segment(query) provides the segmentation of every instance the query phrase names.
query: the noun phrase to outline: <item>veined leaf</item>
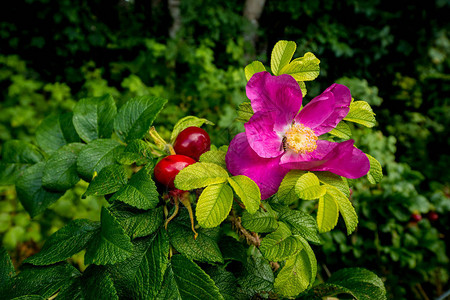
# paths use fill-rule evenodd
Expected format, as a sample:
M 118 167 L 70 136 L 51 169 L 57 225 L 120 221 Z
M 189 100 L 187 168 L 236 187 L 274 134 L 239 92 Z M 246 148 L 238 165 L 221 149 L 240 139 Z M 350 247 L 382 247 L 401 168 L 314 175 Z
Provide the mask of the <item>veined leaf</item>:
M 322 197 L 319 200 L 317 216 L 317 222 L 320 233 L 327 232 L 334 228 L 337 223 L 339 215 L 339 209 L 338 204 L 335 200 L 331 195 L 327 193 Z
M 278 190 L 277 194 L 277 198 L 280 203 L 284 204 L 289 205 L 293 203 L 298 200 L 298 197 L 296 193 L 296 184 L 299 178 L 306 173 L 305 171 L 297 170 L 291 170 L 283 179 Z
M 350 201 L 345 195 L 336 188 L 331 186 L 327 186 L 327 194 L 331 195 L 337 203 L 339 207 L 339 210 L 343 218 L 347 228 L 347 234 L 349 235 L 355 230 L 358 223 L 358 217 L 355 210 Z
M 295 42 L 282 40 L 277 42 L 272 51 L 271 58 L 271 69 L 274 75 L 284 74 L 280 72 L 285 66 L 289 64 L 295 52 L 297 46 Z
M 139 166 L 147 163 L 151 161 L 153 157 L 151 153 L 151 148 L 143 141 L 138 139 L 130 142 L 128 144 L 117 160 L 120 164 L 129 165 L 135 163 Z
M 326 171 L 314 171 L 313 173 L 318 177 L 320 182 L 324 184 L 327 184 L 335 187 L 341 191 L 342 193 L 348 197 L 350 196 L 349 190 L 349 186 L 347 181 L 345 178 L 330 172 Z
M 305 97 L 307 93 L 306 83 L 303 81 L 297 81 L 300 87 L 302 94 L 303 97 Z
M 242 276 L 238 278 L 238 282 L 241 287 L 241 291 L 247 295 L 246 299 L 250 299 L 257 293 L 265 293 L 269 292 L 273 290 L 274 276 L 273 272 L 268 261 L 262 257 L 261 253 L 258 251 L 252 255 L 248 256 L 246 261 L 244 264 L 244 271 Z
M 313 173 L 306 173 L 300 177 L 297 181 L 295 186 L 295 190 L 297 194 L 301 199 L 308 200 L 312 200 L 317 199 L 323 196 L 326 192 L 326 188 L 323 186 L 321 186 L 318 177 Z
M 247 102 L 243 102 L 240 104 L 239 105 L 237 109 L 237 116 L 236 121 L 244 123 L 247 123 L 254 113 L 252 107 L 251 108 L 251 103 L 246 101 Z
M 336 127 L 329 132 L 329 134 L 333 135 L 339 138 L 345 139 L 346 140 L 350 139 L 352 134 L 351 131 L 350 126 L 349 128 L 348 124 L 343 121 L 342 121 L 338 123 Z
M 3 247 L 0 247 L 0 294 L 5 295 L 6 291 L 10 288 L 12 281 L 12 277 L 15 276 L 15 271 L 14 266 L 8 253 Z
M 211 163 L 205 163 L 199 162 L 188 166 L 179 172 L 174 181 L 175 187 L 181 190 L 191 190 L 208 186 L 209 185 L 222 183 L 227 181 L 227 179 L 229 176 L 227 171 L 221 167 L 215 164 Z
M 274 231 L 278 227 L 277 216 L 276 212 L 272 210 L 270 206 L 266 203 L 264 203 L 265 211 L 261 208 L 253 214 L 251 214 L 247 211 L 244 211 L 242 217 L 242 225 L 247 229 L 253 232 L 264 233 Z
M 225 220 L 229 213 L 233 202 L 233 193 L 230 187 L 227 184 L 223 183 L 219 184 L 210 185 L 204 189 L 198 200 L 196 210 L 196 218 L 200 226 L 206 228 L 210 228 L 218 226 Z
M 376 123 L 373 111 L 369 104 L 367 102 L 363 101 L 353 101 L 350 105 L 350 109 L 348 114 L 347 115 L 344 119 L 344 120 L 360 124 L 370 128 L 374 126 L 375 126 Z
M 259 208 L 261 201 L 261 194 L 259 188 L 255 182 L 246 176 L 242 175 L 236 175 L 238 176 L 229 177 L 228 181 L 231 186 L 244 204 L 247 211 L 252 214 L 256 212 Z
M 225 300 L 235 300 L 237 292 L 238 292 L 237 287 L 237 280 L 234 275 L 230 272 L 226 270 L 224 266 L 216 266 L 212 267 L 206 268 L 206 272 L 214 282 L 217 287 L 218 287 L 221 294 Z
M 266 71 L 266 70 L 264 66 L 261 62 L 257 61 L 253 61 L 253 62 L 246 66 L 244 70 L 247 81 L 249 81 L 252 76 L 256 73 Z
M 319 64 L 320 64 L 320 60 L 316 58 L 316 56 L 310 52 L 307 52 L 304 56 L 293 60 L 293 61 L 286 65 L 280 70 L 279 74 L 287 74 L 292 76 L 295 80 L 300 81 L 309 81 L 313 80 L 318 77 L 320 69 Z
M 126 102 L 119 110 L 114 120 L 114 129 L 121 140 L 128 143 L 134 140 L 143 138 L 149 130 L 154 120 L 167 102 L 167 100 L 149 95 L 133 98 Z
M 171 142 L 172 143 L 173 143 L 180 132 L 189 127 L 200 127 L 204 124 L 213 125 L 215 124 L 206 119 L 193 116 L 186 116 L 178 121 L 175 125 L 170 138 Z
M 286 259 L 296 254 L 303 248 L 302 244 L 297 236 L 293 236 L 289 228 L 286 224 L 280 222 L 277 230 L 267 235 L 262 239 L 260 249 L 264 257 L 270 261 L 281 261 Z
M 131 256 L 133 251 L 133 245 L 130 241 L 130 237 L 126 235 L 123 229 L 113 215 L 104 207 L 102 207 L 101 218 L 101 230 L 93 239 L 89 244 L 85 256 L 85 264 L 94 264 L 101 265 L 118 263 L 125 260 Z
M 381 165 L 378 160 L 373 157 L 370 155 L 366 154 L 369 160 L 370 164 L 370 169 L 367 175 L 367 177 L 369 181 L 371 184 L 375 184 L 381 182 L 382 178 L 383 178 L 383 174 Z
M 105 138 L 110 138 L 113 131 L 113 122 L 115 115 L 116 117 L 117 109 L 114 100 L 110 94 L 100 97 L 85 98 L 80 100 L 76 105 L 73 112 L 73 124 L 78 134 L 84 141 L 88 143 L 96 139 Z
M 122 165 L 110 165 L 102 169 L 98 175 L 92 181 L 89 185 L 84 195 L 84 196 L 88 196 L 93 195 L 100 196 L 114 193 L 117 191 L 127 183 L 127 175 L 125 170 Z
M 200 156 L 199 160 L 200 162 L 209 163 L 213 163 L 218 165 L 222 167 L 222 168 L 226 168 L 226 164 L 225 160 L 226 152 L 221 150 L 211 150 L 209 151 L 204 153 Z
M 65 260 L 84 249 L 94 236 L 99 230 L 99 223 L 85 219 L 77 219 L 72 221 L 62 228 L 51 235 L 44 245 L 40 252 L 26 259 L 24 263 L 29 263 L 35 265 L 48 265 Z

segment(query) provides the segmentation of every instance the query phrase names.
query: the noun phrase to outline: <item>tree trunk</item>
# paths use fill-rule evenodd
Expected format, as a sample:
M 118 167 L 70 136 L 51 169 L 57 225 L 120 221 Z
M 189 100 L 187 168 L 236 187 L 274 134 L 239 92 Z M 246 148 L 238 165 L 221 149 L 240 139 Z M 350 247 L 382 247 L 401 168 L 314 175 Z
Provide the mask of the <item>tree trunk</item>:
M 257 32 L 259 25 L 258 21 L 262 13 L 265 4 L 265 0 L 246 0 L 245 3 L 243 16 L 250 21 L 250 27 L 245 30 L 244 35 L 244 41 L 248 41 L 254 48 L 257 37 Z

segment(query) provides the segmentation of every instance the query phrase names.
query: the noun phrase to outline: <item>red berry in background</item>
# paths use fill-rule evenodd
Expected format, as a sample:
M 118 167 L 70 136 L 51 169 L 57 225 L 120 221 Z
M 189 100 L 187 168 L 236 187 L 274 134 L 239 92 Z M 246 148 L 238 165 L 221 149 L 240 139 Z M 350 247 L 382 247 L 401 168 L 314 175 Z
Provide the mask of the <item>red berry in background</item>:
M 171 155 L 164 158 L 157 163 L 154 170 L 155 179 L 160 183 L 165 186 L 169 187 L 171 189 L 175 188 L 174 184 L 174 180 L 179 171 L 183 169 L 187 166 L 195 163 L 196 161 L 191 158 L 184 155 Z
M 427 216 L 428 219 L 433 222 L 438 220 L 439 219 L 439 215 L 434 211 L 430 211 Z
M 204 153 L 210 150 L 210 138 L 207 132 L 201 128 L 197 127 L 188 127 L 179 133 L 175 141 L 173 146 L 176 153 L 179 154 L 188 156 L 198 161 L 200 156 Z
M 419 222 L 422 218 L 421 214 L 417 213 L 414 213 L 411 215 L 411 219 L 415 222 Z

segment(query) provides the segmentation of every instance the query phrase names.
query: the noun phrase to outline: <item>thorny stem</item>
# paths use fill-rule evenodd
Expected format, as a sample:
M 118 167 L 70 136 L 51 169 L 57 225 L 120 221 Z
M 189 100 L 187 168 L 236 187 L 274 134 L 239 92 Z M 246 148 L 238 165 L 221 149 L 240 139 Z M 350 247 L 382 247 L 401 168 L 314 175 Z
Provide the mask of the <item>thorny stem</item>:
M 259 236 L 255 233 L 252 234 L 249 232 L 242 226 L 240 217 L 237 217 L 234 210 L 232 210 L 233 215 L 231 219 L 232 224 L 239 230 L 246 239 L 247 241 L 248 242 L 254 245 L 259 248 L 259 247 L 261 243 Z

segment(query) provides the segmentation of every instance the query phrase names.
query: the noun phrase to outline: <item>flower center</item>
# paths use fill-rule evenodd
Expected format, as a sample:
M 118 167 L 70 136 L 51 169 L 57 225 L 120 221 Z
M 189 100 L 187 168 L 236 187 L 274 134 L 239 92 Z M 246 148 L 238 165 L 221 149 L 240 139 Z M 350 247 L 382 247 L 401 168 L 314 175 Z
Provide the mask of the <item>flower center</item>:
M 312 152 L 316 150 L 317 146 L 316 142 L 318 139 L 313 130 L 301 124 L 294 123 L 285 133 L 286 139 L 286 145 L 297 153 L 304 154 Z

